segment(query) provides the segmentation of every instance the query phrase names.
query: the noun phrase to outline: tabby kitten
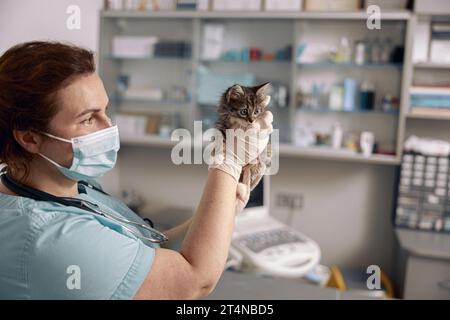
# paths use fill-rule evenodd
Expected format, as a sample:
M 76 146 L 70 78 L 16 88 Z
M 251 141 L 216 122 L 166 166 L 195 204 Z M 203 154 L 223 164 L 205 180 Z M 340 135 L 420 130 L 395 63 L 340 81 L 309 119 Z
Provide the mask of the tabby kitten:
M 271 84 L 268 82 L 257 86 L 251 87 L 243 86 L 236 84 L 228 88 L 222 95 L 220 99 L 218 109 L 219 117 L 216 123 L 216 128 L 220 130 L 225 138 L 225 130 L 230 128 L 235 129 L 239 128 L 245 131 L 252 123 L 258 120 L 264 113 L 270 101 L 270 96 L 266 95 L 267 90 Z M 267 150 L 271 150 L 269 145 L 258 158 L 255 163 L 249 164 L 250 168 L 250 190 L 254 189 L 261 179 L 270 163 L 270 157 L 263 157 Z M 240 179 L 242 182 L 242 173 Z

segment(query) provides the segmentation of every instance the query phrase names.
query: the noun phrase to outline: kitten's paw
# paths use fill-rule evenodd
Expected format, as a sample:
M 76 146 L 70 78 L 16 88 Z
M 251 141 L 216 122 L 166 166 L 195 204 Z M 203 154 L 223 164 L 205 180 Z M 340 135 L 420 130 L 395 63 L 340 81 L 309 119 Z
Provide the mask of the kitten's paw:
M 247 185 L 243 183 L 238 183 L 236 192 L 236 196 L 238 200 L 242 200 L 241 201 L 246 203 L 246 202 L 248 199 L 249 189 L 248 185 Z
M 242 182 L 238 183 L 236 191 L 237 199 L 245 203 L 248 201 L 250 193 L 250 185 L 252 176 L 251 173 L 251 167 L 247 166 L 243 168 L 242 177 Z

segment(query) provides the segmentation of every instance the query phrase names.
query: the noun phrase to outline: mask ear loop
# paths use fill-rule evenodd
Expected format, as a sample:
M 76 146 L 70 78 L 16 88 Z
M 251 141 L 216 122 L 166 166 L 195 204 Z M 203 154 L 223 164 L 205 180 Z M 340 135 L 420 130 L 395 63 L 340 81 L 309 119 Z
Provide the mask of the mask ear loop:
M 52 134 L 40 131 L 35 131 L 38 133 L 45 135 L 49 137 L 63 142 L 70 143 L 72 144 L 72 141 L 67 139 L 62 138 L 52 135 Z M 37 154 L 39 155 L 57 167 L 62 168 L 66 168 L 64 167 L 53 160 L 42 154 L 43 153 L 38 152 Z
M 38 155 L 39 155 L 51 163 L 57 167 L 63 168 L 62 167 L 64 166 L 62 166 L 53 160 L 51 159 L 39 152 Z
M 66 139 L 59 137 L 53 135 L 49 133 L 39 131 L 39 133 L 43 134 L 49 137 L 63 142 L 72 143 L 72 141 L 68 139 Z

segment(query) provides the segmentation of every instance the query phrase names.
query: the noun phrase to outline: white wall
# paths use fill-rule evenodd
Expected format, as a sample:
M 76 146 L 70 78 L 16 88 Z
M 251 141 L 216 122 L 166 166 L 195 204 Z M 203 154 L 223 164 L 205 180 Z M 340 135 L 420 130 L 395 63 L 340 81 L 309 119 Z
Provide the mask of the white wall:
M 0 55 L 13 45 L 23 42 L 38 40 L 67 41 L 90 49 L 97 52 L 99 43 L 99 12 L 103 5 L 103 0 L 0 0 Z M 71 5 L 75 5 L 79 6 L 81 15 L 81 26 L 80 30 L 71 30 L 67 28 L 66 22 L 70 14 L 67 13 L 67 8 Z M 117 173 L 115 172 L 102 179 L 108 185 L 111 192 L 117 192 L 119 185 Z
M 16 43 L 34 40 L 63 40 L 87 47 L 97 51 L 98 44 L 99 16 L 98 10 L 100 10 L 103 4 L 103 0 L 0 0 L 0 54 Z M 66 21 L 69 16 L 66 12 L 68 5 L 78 5 L 81 10 L 81 30 L 69 30 L 66 26 Z

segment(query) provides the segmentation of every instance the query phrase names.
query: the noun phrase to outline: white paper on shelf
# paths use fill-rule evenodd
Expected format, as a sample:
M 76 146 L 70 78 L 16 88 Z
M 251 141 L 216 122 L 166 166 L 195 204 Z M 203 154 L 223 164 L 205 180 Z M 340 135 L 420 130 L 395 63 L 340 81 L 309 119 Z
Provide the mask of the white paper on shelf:
M 450 143 L 446 141 L 430 138 L 422 138 L 412 135 L 404 142 L 404 146 L 405 150 L 417 152 L 425 155 L 434 156 L 441 156 L 448 157 L 450 154 Z
M 243 9 L 247 11 L 261 11 L 262 9 L 262 5 L 261 0 L 245 0 L 247 1 L 242 1 L 244 5 L 244 7 Z
M 224 30 L 224 26 L 220 24 L 205 24 L 203 28 L 203 39 L 201 51 L 201 59 L 206 60 L 215 60 L 220 58 L 222 53 L 223 40 Z
M 118 114 L 115 118 L 116 123 L 119 129 L 119 134 L 123 137 L 134 137 L 139 136 L 145 134 L 146 130 L 147 121 L 145 116 L 125 114 Z
M 430 50 L 430 60 L 431 62 L 440 63 L 450 63 L 450 40 L 433 40 L 431 41 Z
M 415 0 L 414 3 L 414 11 L 418 13 L 434 13 L 438 12 L 442 14 L 446 13 L 450 15 L 450 2 L 447 0 Z
M 200 11 L 208 11 L 209 9 L 209 0 L 198 0 L 197 3 L 197 10 Z
M 158 42 L 158 38 L 153 36 L 146 37 L 128 36 L 117 36 L 113 38 L 112 45 L 112 53 L 113 57 L 128 58 L 139 58 L 152 57 L 154 52 L 154 45 Z
M 143 100 L 162 101 L 164 98 L 164 93 L 163 89 L 159 88 L 147 88 L 131 87 L 126 90 L 123 95 L 124 98 L 131 99 Z
M 430 41 L 430 21 L 419 21 L 417 25 L 415 34 L 414 35 L 414 39 L 413 52 L 412 57 L 413 63 L 424 62 L 428 61 L 428 57 Z

